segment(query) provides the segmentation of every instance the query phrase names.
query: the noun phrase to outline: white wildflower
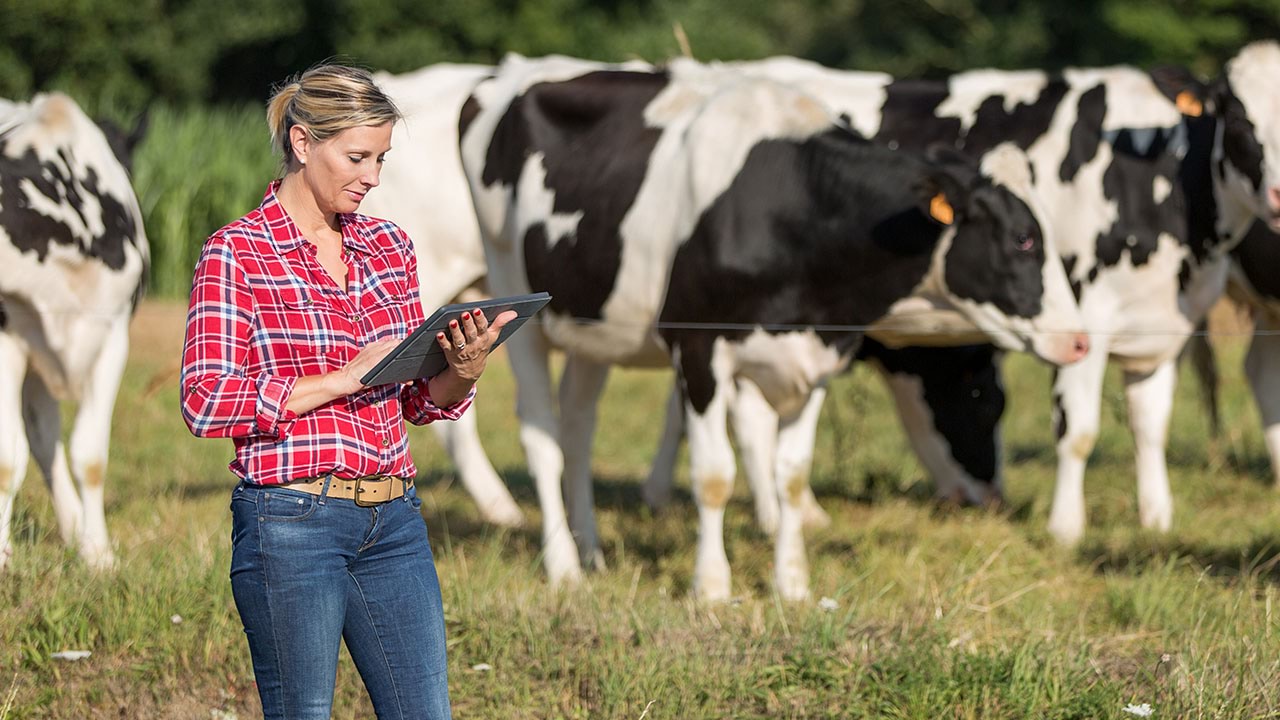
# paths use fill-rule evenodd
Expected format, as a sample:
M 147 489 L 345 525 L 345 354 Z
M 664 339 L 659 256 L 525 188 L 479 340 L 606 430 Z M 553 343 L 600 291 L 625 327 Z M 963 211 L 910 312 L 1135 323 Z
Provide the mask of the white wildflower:
M 1148 703 L 1142 703 L 1141 705 L 1129 704 L 1123 708 L 1123 712 L 1131 714 L 1140 717 L 1148 717 L 1153 715 L 1154 711 Z
M 472 666 L 471 669 L 478 672 L 487 672 L 493 669 L 491 665 L 487 663 L 479 663 Z
M 171 623 L 175 625 L 181 624 L 183 622 L 183 618 L 180 614 L 175 614 L 170 617 Z
M 817 605 L 819 609 L 828 612 L 832 612 L 839 608 L 839 604 L 835 599 L 823 596 L 819 601 Z
M 71 661 L 76 661 L 85 659 L 91 656 L 91 651 L 79 650 L 69 650 L 52 653 L 51 658 L 60 660 Z

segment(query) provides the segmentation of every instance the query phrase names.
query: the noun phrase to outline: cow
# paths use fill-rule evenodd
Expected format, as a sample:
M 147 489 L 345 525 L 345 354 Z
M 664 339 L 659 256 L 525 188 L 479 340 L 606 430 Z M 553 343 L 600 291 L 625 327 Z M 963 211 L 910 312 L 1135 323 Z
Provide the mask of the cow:
M 1274 92 L 1264 79 L 1280 69 L 1280 45 L 1263 41 L 1243 48 L 1212 88 L 1203 88 L 1187 72 L 1166 68 L 1149 74 L 1132 68 L 1073 69 L 1057 75 L 1031 71 L 972 71 L 937 82 L 893 79 L 881 74 L 833 71 L 792 57 L 734 65 L 740 71 L 782 79 L 820 98 L 871 141 L 897 148 L 944 141 L 976 156 L 1001 142 L 1014 142 L 1032 157 L 1037 190 L 1049 209 L 1049 221 L 1061 231 L 1060 248 L 1096 349 L 1084 362 L 1062 369 L 1055 378 L 1053 397 L 1059 468 L 1048 531 L 1063 544 L 1077 543 L 1084 531 L 1083 472 L 1098 431 L 1102 376 L 1108 357 L 1122 365 L 1138 459 L 1139 516 L 1143 526 L 1167 531 L 1173 518 L 1164 451 L 1178 353 L 1221 293 L 1228 266 L 1227 255 L 1255 219 L 1274 222 L 1280 193 L 1274 193 L 1277 134 L 1264 109 L 1275 105 Z M 925 410 L 917 396 L 897 396 L 904 418 Z M 954 399 L 971 407 L 947 412 L 990 413 L 984 399 Z M 935 431 L 912 439 L 954 452 Z
M 150 255 L 141 212 L 125 167 L 98 126 L 66 94 L 50 93 L 35 96 L 30 102 L 0 104 L 0 427 L 6 428 L 6 442 L 0 444 L 0 569 L 12 555 L 10 524 L 15 496 L 24 478 L 29 454 L 33 454 L 50 488 L 62 539 L 74 545 L 89 568 L 108 569 L 116 564 L 104 515 L 104 488 L 113 407 L 128 353 L 128 324 L 142 293 Z M 59 400 L 78 403 L 68 449 L 63 448 Z
M 511 57 L 473 92 L 460 119 L 462 155 L 488 256 L 490 289 L 496 294 L 547 290 L 553 297 L 539 332 L 525 330 L 507 342 L 518 387 L 521 434 L 544 513 L 544 562 L 552 582 L 576 580 L 581 567 L 561 508 L 562 469 L 581 560 L 591 563 L 597 554 L 588 468 L 595 403 L 610 365 L 674 365 L 683 394 L 700 528 L 693 592 L 707 601 L 729 597 L 730 580 L 722 533 L 723 511 L 735 474 L 725 419 L 738 377 L 751 380 L 781 419 L 778 439 L 812 423 L 814 389 L 849 363 L 867 327 L 925 303 L 960 315 L 1006 348 L 1028 349 L 1055 365 L 1076 362 L 1089 346 L 1051 239 L 1035 218 L 1026 155 L 1008 145 L 987 155 L 980 167 L 945 153 L 929 160 L 866 143 L 810 96 L 772 81 L 729 72 L 566 71 L 556 64 Z M 774 581 L 783 598 L 802 599 L 809 593 L 798 502 L 807 483 L 807 459 L 779 454 L 774 465 L 780 509 Z M 566 351 L 558 429 L 549 390 L 547 350 L 552 345 Z M 785 440 L 779 449 L 807 445 Z

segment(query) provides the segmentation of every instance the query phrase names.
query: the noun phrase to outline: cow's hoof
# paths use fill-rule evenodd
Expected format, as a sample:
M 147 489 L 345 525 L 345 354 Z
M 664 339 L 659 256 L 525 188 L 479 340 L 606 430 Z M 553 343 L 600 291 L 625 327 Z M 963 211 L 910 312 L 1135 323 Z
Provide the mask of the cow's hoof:
M 114 571 L 118 565 L 117 561 L 112 551 L 108 548 L 82 548 L 81 552 L 81 556 L 86 565 L 92 570 L 96 572 L 107 572 Z
M 731 583 L 729 573 L 695 572 L 692 590 L 693 597 L 699 602 L 707 604 L 717 604 L 727 602 L 731 597 Z
M 1084 524 L 1082 520 L 1057 518 L 1051 517 L 1047 529 L 1049 533 L 1060 546 L 1067 547 L 1073 547 L 1079 543 L 1084 533 Z

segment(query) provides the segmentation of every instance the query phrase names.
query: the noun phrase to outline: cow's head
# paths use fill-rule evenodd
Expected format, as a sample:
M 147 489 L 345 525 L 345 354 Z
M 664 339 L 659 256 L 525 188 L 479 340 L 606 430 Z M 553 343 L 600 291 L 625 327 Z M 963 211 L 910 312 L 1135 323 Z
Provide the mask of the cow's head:
M 985 154 L 980 169 L 964 156 L 947 148 L 932 148 L 928 154 L 929 169 L 920 189 L 920 200 L 934 220 L 951 226 L 940 245 L 936 265 L 944 297 L 1001 347 L 1013 350 L 1028 350 L 1049 363 L 1062 366 L 1082 359 L 1090 346 L 1079 311 L 1049 229 L 1037 220 L 1044 214 L 1037 212 L 1028 157 L 1014 146 L 1006 143 Z
M 1221 76 L 1215 81 L 1210 94 L 1210 107 L 1221 123 L 1214 156 L 1219 160 L 1216 176 L 1227 196 L 1237 201 L 1234 205 L 1268 224 L 1272 230 L 1280 232 L 1280 79 L 1280 45 L 1275 40 L 1249 44 L 1228 62 Z M 1253 219 L 1249 218 L 1224 218 L 1227 228 L 1242 232 Z M 1230 212 L 1232 203 L 1227 203 L 1226 212 Z

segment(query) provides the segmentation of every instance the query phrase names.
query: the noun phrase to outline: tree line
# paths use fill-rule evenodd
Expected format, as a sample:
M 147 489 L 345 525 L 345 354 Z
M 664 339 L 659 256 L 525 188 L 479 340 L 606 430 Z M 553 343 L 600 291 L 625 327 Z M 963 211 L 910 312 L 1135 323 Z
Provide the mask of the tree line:
M 271 0 L 0 0 L 0 97 L 23 100 L 39 90 L 63 89 L 98 114 L 129 115 L 154 102 L 177 106 L 263 102 L 275 82 L 318 61 L 338 57 L 380 70 L 402 72 L 439 62 L 497 62 L 507 51 L 533 55 L 559 53 L 606 61 L 639 58 L 656 62 L 686 51 L 703 60 L 736 60 L 788 53 L 834 67 L 927 77 L 978 67 L 1057 69 L 1069 65 L 1180 64 L 1209 78 L 1242 45 L 1253 39 L 1280 37 L 1280 0 L 789 0 Z

